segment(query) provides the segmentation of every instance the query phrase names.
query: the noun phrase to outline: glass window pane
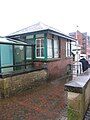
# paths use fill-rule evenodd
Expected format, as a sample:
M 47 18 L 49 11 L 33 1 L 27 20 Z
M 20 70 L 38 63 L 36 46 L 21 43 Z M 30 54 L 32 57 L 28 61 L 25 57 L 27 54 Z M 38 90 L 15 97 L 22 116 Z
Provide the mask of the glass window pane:
M 13 54 L 12 45 L 2 45 L 1 43 L 0 47 L 1 45 L 1 66 L 4 66 L 13 65 Z
M 0 45 L 1 51 L 1 67 L 13 65 L 13 52 L 12 45 L 6 45 L 2 44 Z M 3 68 L 2 67 L 1 72 L 6 72 L 13 71 L 13 67 L 9 67 L 11 68 Z
M 15 56 L 15 63 L 17 64 L 23 62 L 24 62 L 24 46 L 15 45 L 14 48 L 14 50 L 15 54 L 14 52 Z
M 53 40 L 49 39 L 47 41 L 47 56 L 48 58 L 52 58 L 53 57 L 52 48 L 52 41 Z
M 66 57 L 70 57 L 70 42 L 68 40 L 66 43 Z
M 44 47 L 44 39 L 41 39 L 41 47 Z
M 48 49 L 48 58 L 52 58 L 53 57 L 52 53 L 52 49 Z
M 37 57 L 40 57 L 40 49 L 37 49 Z
M 58 50 L 58 40 L 54 40 L 54 48 L 57 48 Z
M 41 42 L 38 38 L 36 45 L 38 47 L 40 47 L 40 42 Z
M 36 39 L 36 57 L 40 58 L 44 57 L 44 38 L 38 38 L 40 39 Z
M 54 58 L 58 58 L 59 56 L 59 44 L 58 40 L 55 39 L 54 42 Z
M 44 48 L 42 48 L 41 51 L 41 57 L 45 56 L 44 55 Z
M 58 58 L 59 57 L 58 50 L 59 49 L 54 49 L 54 58 Z
M 34 35 L 28 35 L 27 34 L 26 39 L 33 39 Z
M 41 38 L 42 37 L 43 39 L 44 35 L 45 34 L 38 34 L 37 33 L 36 38 Z
M 26 46 L 26 60 L 31 59 L 32 59 L 32 47 L 30 46 Z

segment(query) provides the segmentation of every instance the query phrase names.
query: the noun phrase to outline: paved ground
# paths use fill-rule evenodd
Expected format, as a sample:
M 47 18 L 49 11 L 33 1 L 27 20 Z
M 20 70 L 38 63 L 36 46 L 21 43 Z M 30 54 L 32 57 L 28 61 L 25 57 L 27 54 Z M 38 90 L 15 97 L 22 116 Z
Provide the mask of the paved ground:
M 64 86 L 65 80 L 61 80 L 60 79 L 52 81 L 51 81 L 47 83 L 43 84 L 45 85 L 40 86 L 34 90 L 31 91 L 29 90 L 13 97 L 7 99 L 1 100 L 0 101 L 0 120 L 66 120 L 66 92 L 64 90 Z

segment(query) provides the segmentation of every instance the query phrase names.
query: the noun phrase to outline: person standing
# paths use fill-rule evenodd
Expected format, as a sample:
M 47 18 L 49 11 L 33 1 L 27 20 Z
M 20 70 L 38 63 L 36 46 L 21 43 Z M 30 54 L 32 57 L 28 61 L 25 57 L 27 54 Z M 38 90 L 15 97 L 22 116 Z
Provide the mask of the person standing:
M 83 72 L 87 70 L 89 66 L 89 65 L 88 61 L 84 58 L 83 58 L 78 61 L 82 63 L 82 68 Z

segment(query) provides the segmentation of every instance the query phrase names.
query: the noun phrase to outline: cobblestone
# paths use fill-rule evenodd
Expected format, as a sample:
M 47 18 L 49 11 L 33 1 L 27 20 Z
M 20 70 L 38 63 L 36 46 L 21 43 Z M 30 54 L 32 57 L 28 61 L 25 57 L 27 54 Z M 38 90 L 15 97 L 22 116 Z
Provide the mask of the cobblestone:
M 66 91 L 65 93 L 64 88 L 65 80 L 58 79 L 58 80 L 51 81 L 46 83 L 31 91 L 31 90 L 26 91 L 13 97 L 5 99 L 0 100 L 0 120 L 67 120 L 67 115 L 66 110 L 67 106 L 66 97 Z

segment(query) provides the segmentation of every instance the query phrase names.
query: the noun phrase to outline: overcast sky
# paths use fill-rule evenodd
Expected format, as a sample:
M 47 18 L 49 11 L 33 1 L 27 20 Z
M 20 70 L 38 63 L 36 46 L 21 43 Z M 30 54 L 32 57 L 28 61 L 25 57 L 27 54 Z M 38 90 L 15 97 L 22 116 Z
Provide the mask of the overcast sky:
M 26 27 L 31 26 L 31 25 L 41 21 L 42 22 L 48 25 L 58 29 L 63 32 L 67 34 L 68 33 L 76 30 L 76 26 L 78 25 L 79 26 L 78 29 L 79 30 L 82 32 L 86 32 L 90 33 L 90 0 L 0 0 L 0 36 L 7 35 L 11 33 Z

